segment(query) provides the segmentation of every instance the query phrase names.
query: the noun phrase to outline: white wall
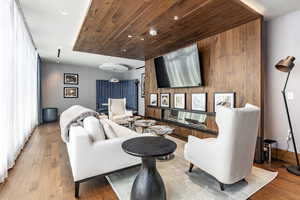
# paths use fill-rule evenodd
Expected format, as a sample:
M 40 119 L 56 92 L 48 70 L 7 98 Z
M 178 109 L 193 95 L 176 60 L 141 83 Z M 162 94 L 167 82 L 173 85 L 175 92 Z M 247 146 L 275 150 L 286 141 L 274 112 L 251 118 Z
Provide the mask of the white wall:
M 141 74 L 144 73 L 145 73 L 145 68 L 139 68 L 141 69 L 133 70 L 132 70 L 123 74 L 122 75 L 122 79 L 125 80 L 130 80 L 137 79 L 139 80 L 138 89 L 138 114 L 143 116 L 145 115 L 145 111 L 144 98 L 141 97 L 141 84 L 140 86 L 141 80 Z
M 298 11 L 293 13 L 273 19 L 267 23 L 267 67 L 266 71 L 265 110 L 265 137 L 275 139 L 279 142 L 279 148 L 282 149 L 287 150 L 287 142 L 288 130 L 289 130 L 287 118 L 281 93 L 287 74 L 277 70 L 274 66 L 279 60 L 288 56 L 296 56 L 296 65 L 291 74 L 287 89 L 289 91 L 294 93 L 294 100 L 288 100 L 288 104 L 290 109 L 291 120 L 293 125 L 297 146 L 300 151 L 300 125 L 299 121 L 300 117 L 300 46 L 300 11 Z M 289 150 L 293 151 L 292 144 L 291 141 Z
M 73 105 L 78 104 L 83 105 L 92 109 L 96 109 L 96 80 L 103 79 L 101 80 L 106 80 L 110 78 L 112 74 L 104 71 L 102 71 L 96 68 L 86 67 L 71 65 L 48 63 L 43 63 L 42 68 L 42 107 L 57 107 L 60 113 L 69 107 Z M 79 74 L 79 85 L 74 85 L 74 87 L 79 87 L 79 98 L 63 98 L 63 87 L 73 87 L 73 85 L 65 85 L 63 81 L 64 73 L 74 73 Z M 115 75 L 118 76 L 118 74 Z

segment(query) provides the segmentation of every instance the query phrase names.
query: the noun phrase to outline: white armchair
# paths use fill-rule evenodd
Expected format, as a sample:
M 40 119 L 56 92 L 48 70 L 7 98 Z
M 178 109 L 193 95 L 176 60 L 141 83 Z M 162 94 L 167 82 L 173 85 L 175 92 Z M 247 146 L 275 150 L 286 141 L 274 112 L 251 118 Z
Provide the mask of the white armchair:
M 133 115 L 133 112 L 131 111 L 126 110 L 126 98 L 119 99 L 115 99 L 109 98 L 108 101 L 108 115 L 109 119 L 117 123 L 118 123 L 119 120 L 123 120 Z
M 229 108 L 221 108 L 216 114 L 216 121 L 219 128 L 218 138 L 200 139 L 190 135 L 188 138 L 188 142 L 185 146 L 184 153 L 185 159 L 191 163 L 189 172 L 191 172 L 194 165 L 198 166 L 200 168 L 216 178 L 220 184 L 221 190 L 224 190 L 224 184 L 232 184 L 244 179 L 251 173 L 254 157 L 259 124 L 260 114 L 260 109 L 252 105 L 248 104 L 243 108 L 237 108 L 233 109 Z

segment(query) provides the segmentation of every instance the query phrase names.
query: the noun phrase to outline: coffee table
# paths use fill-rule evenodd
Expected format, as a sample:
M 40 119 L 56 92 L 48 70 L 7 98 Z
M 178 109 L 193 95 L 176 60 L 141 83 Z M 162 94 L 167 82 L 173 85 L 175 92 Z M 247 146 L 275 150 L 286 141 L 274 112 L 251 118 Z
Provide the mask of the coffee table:
M 161 125 L 155 125 L 148 128 L 158 136 L 164 137 L 165 135 L 172 134 L 174 130 L 174 128 L 169 127 L 171 126 Z
M 142 128 L 142 132 L 143 134 L 145 130 L 150 127 L 154 125 L 156 122 L 155 120 L 139 120 L 135 121 L 134 125 L 136 126 L 134 127 L 138 127 Z
M 165 137 L 165 135 L 172 134 L 174 130 L 174 128 L 169 127 L 171 126 L 161 125 L 157 125 L 149 127 L 149 130 L 155 134 L 156 135 L 160 137 Z M 159 157 L 156 159 L 161 160 L 172 160 L 170 159 L 174 158 L 174 154 L 167 154 L 169 155 Z
M 135 121 L 139 120 L 143 117 L 139 116 L 134 116 L 130 117 L 127 119 L 129 123 L 129 128 L 133 129 L 134 127 L 134 125 Z
M 161 137 L 148 136 L 146 137 L 137 137 L 123 142 L 122 147 L 125 152 L 131 155 L 143 158 L 142 159 L 142 165 L 140 170 L 133 184 L 131 192 L 131 200 L 166 200 L 166 192 L 164 184 L 162 179 L 156 167 L 156 157 L 164 156 L 173 153 L 177 147 L 176 143 L 168 139 Z

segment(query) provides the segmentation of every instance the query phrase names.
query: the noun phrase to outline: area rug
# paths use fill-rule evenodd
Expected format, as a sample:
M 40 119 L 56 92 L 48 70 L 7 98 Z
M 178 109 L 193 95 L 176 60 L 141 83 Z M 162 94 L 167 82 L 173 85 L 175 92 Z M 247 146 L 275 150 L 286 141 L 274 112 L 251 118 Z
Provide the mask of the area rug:
M 166 188 L 168 200 L 243 200 L 248 198 L 276 178 L 278 173 L 265 170 L 257 167 L 253 167 L 251 175 L 244 181 L 231 185 L 225 185 L 225 191 L 221 191 L 218 183 L 214 178 L 198 168 L 194 168 L 192 173 L 188 173 L 189 163 L 183 158 L 183 149 L 185 142 L 172 137 L 167 137 L 176 142 L 178 146 L 173 160 L 167 161 L 157 161 L 157 168 L 164 181 Z M 130 192 L 135 178 L 139 170 L 139 167 L 129 169 L 114 173 L 106 177 L 120 200 L 130 200 Z

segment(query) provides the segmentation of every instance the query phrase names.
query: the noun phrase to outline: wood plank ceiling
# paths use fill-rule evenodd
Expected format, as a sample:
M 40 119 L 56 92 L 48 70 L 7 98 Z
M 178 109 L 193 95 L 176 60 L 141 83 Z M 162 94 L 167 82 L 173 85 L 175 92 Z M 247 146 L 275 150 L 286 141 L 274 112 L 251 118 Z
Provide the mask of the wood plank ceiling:
M 188 45 L 196 41 L 224 31 L 256 19 L 262 16 L 238 0 L 93 0 L 90 7 L 75 44 L 74 50 L 77 51 L 121 57 L 142 60 L 146 60 L 169 52 Z M 157 30 L 158 36 L 150 36 L 149 31 L 151 28 Z M 174 20 L 174 16 L 178 16 L 178 20 Z

